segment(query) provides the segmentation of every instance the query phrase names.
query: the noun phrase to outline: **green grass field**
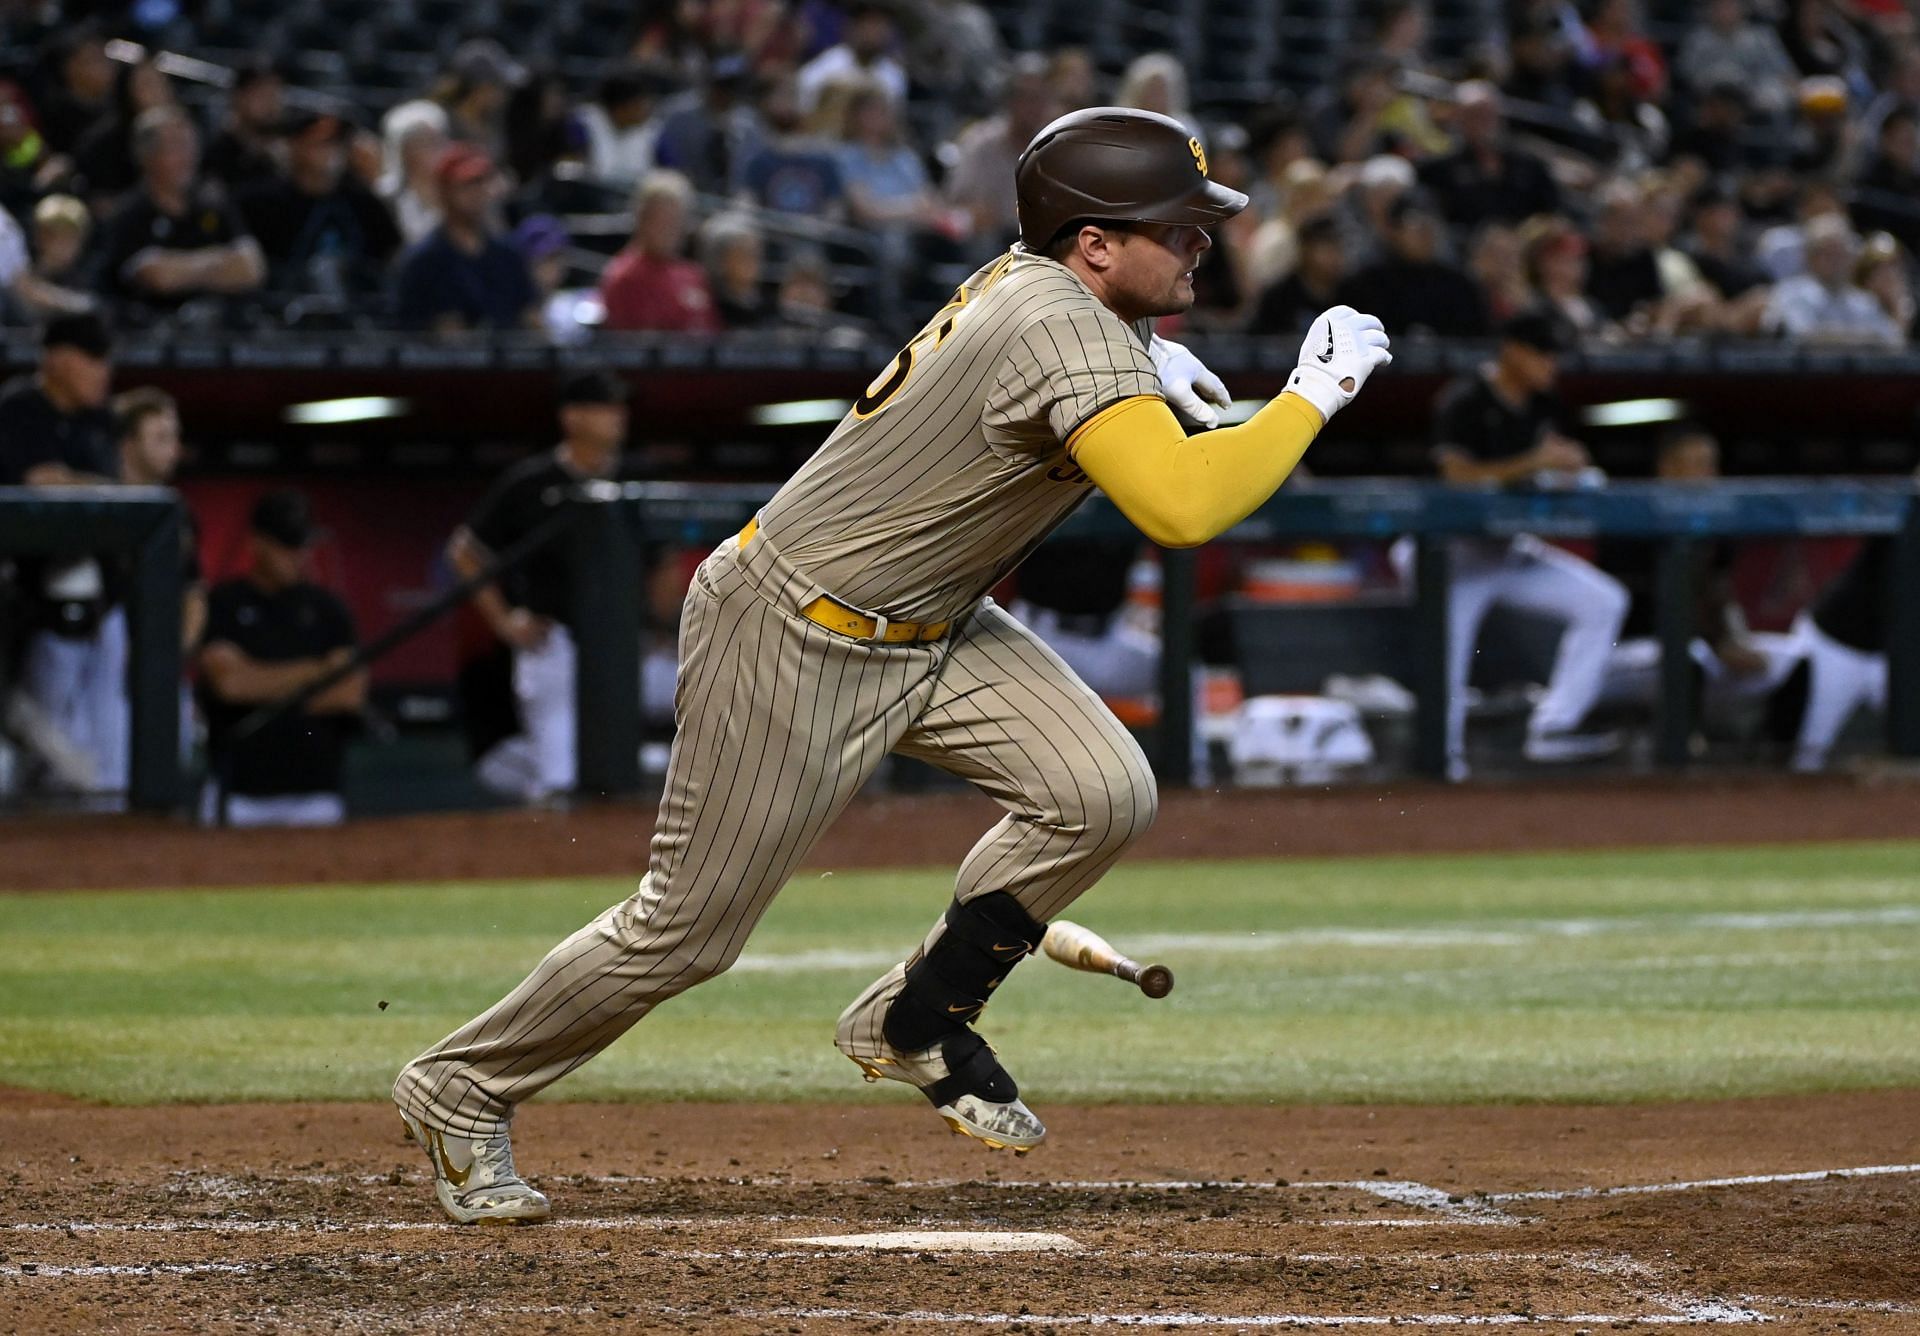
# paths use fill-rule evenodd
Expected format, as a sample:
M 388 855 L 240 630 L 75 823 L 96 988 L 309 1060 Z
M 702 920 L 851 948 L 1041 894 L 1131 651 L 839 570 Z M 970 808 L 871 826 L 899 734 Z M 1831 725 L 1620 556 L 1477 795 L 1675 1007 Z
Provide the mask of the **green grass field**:
M 1325 861 L 1132 863 L 1113 874 L 1072 913 L 1134 955 L 1171 964 L 1180 980 L 1172 998 L 1156 1003 L 1113 981 L 1031 960 L 1001 990 L 982 1027 L 1039 1100 L 1358 1101 L 1632 1100 L 1920 1085 L 1920 843 L 1697 851 Z M 0 1082 L 116 1102 L 380 1098 L 400 1063 L 510 987 L 552 944 L 631 888 L 610 881 L 0 897 Z M 555 1092 L 564 1098 L 899 1098 L 899 1090 L 869 1093 L 829 1040 L 838 1009 L 924 930 L 950 893 L 947 870 L 802 875 L 774 906 L 735 971 L 671 1002 Z

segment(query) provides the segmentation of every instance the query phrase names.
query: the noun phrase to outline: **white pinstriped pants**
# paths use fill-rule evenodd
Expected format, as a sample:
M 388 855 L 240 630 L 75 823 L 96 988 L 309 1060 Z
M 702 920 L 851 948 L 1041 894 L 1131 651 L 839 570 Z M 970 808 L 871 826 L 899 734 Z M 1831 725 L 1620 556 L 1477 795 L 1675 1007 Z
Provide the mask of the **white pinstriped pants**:
M 839 637 L 797 614 L 819 591 L 759 536 L 743 550 L 732 539 L 703 564 L 688 594 L 683 621 L 675 739 L 647 874 L 636 892 L 564 941 L 510 994 L 407 1065 L 394 1087 L 401 1108 L 430 1125 L 461 1135 L 490 1136 L 508 1122 L 516 1105 L 596 1055 L 660 1002 L 730 967 L 767 906 L 822 833 L 890 751 L 913 756 L 971 781 L 1008 813 L 974 847 L 957 874 L 957 898 L 1006 890 L 1040 921 L 1053 917 L 1098 879 L 1154 819 L 1157 797 L 1151 770 L 1132 736 L 1057 656 L 1003 610 L 986 601 L 940 643 L 880 645 Z

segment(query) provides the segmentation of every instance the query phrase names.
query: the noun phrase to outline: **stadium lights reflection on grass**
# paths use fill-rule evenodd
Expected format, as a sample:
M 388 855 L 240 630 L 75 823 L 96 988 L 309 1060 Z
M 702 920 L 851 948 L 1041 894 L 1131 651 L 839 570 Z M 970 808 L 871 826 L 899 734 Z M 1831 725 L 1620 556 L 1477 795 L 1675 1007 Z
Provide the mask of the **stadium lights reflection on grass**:
M 284 418 L 288 423 L 304 425 L 329 425 L 401 417 L 410 411 L 410 401 L 402 398 L 368 396 L 317 401 L 290 405 L 285 409 Z
M 1642 425 L 1676 421 L 1685 416 L 1685 406 L 1682 401 L 1668 398 L 1648 398 L 1591 405 L 1582 410 L 1582 419 L 1588 426 L 1615 427 Z
M 750 421 L 757 426 L 788 426 L 837 423 L 852 407 L 852 401 L 841 399 L 811 399 L 755 406 L 750 412 Z

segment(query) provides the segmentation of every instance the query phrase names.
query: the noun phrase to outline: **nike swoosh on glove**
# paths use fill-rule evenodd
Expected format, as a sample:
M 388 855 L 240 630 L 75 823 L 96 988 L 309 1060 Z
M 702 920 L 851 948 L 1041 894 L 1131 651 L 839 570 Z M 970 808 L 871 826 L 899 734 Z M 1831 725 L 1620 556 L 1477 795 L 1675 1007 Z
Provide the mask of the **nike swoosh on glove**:
M 1148 350 L 1160 380 L 1165 398 L 1184 423 L 1191 427 L 1210 429 L 1219 425 L 1218 408 L 1228 407 L 1232 400 L 1221 380 L 1209 370 L 1183 345 L 1154 335 L 1149 342 Z
M 1312 404 L 1328 420 L 1340 409 L 1351 402 L 1374 370 L 1391 362 L 1390 341 L 1379 318 L 1359 313 L 1349 306 L 1340 305 L 1323 312 L 1311 325 L 1302 346 L 1299 362 L 1286 388 Z

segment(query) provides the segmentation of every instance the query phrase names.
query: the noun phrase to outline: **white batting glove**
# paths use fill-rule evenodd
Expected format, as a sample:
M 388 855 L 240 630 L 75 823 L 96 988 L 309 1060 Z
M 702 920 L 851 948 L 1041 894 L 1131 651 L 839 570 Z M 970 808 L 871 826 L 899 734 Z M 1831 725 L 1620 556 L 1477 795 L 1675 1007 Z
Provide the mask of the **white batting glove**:
M 1148 349 L 1159 377 L 1165 397 L 1178 416 L 1189 426 L 1208 429 L 1218 426 L 1220 417 L 1215 409 L 1230 406 L 1231 398 L 1221 380 L 1201 363 L 1184 345 L 1163 339 L 1156 334 L 1150 340 Z
M 1299 362 L 1286 388 L 1310 402 L 1326 420 L 1352 401 L 1374 369 L 1391 363 L 1388 337 L 1379 318 L 1361 314 L 1342 304 L 1324 312 L 1314 320 L 1303 343 Z

